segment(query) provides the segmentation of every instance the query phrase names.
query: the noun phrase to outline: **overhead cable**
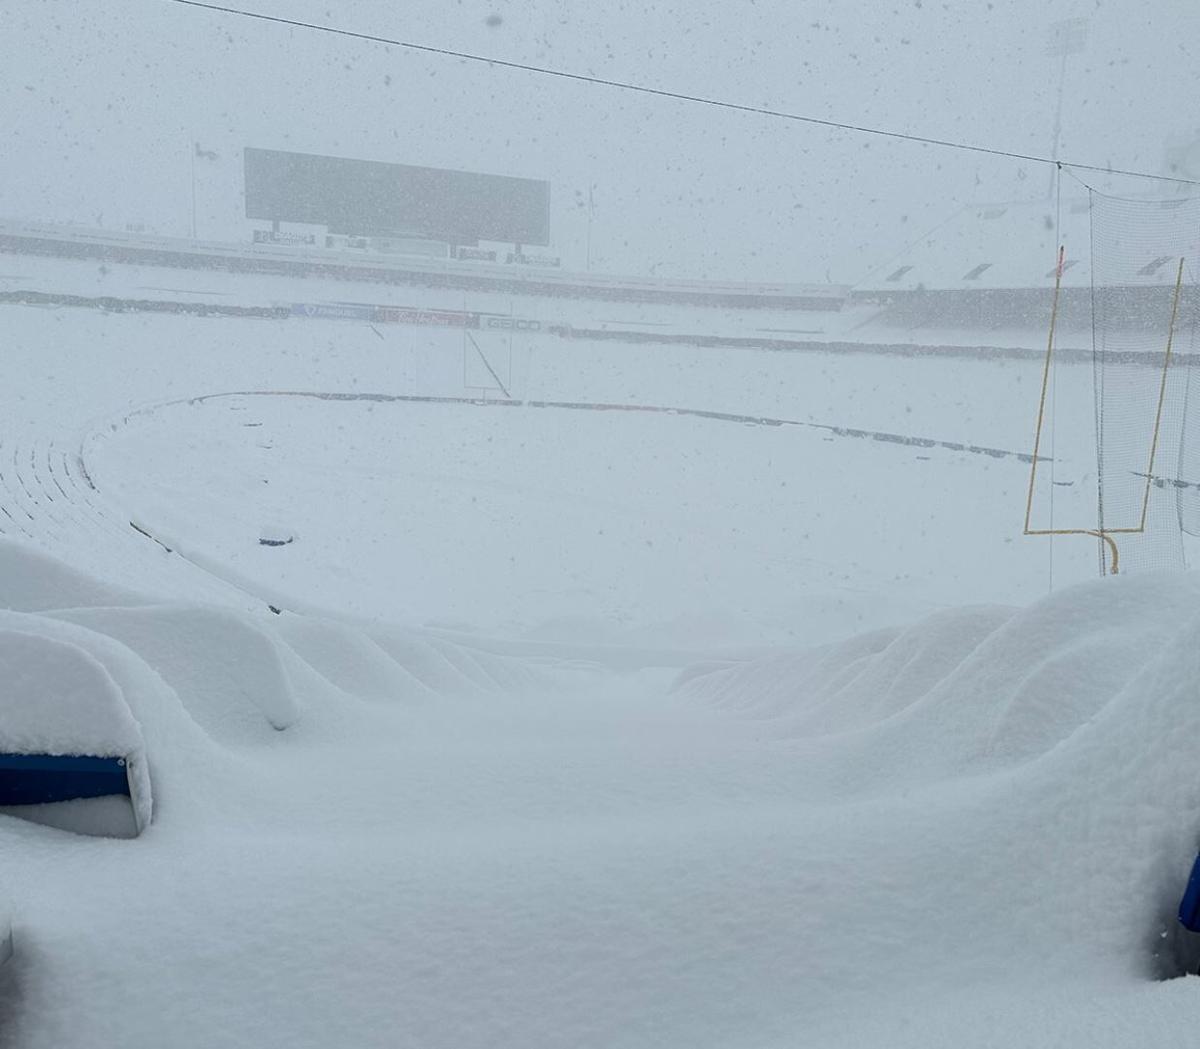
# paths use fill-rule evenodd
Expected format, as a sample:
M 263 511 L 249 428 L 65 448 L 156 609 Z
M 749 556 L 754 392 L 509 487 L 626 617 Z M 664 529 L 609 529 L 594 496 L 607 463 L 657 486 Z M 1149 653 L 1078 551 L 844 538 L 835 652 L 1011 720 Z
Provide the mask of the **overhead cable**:
M 335 26 L 308 22 L 196 0 L 167 0 L 179 5 L 275 24 L 408 49 L 414 51 L 566 80 L 627 91 L 666 99 L 855 133 L 1042 164 L 1055 164 L 1080 170 L 1187 185 L 1200 186 L 1200 180 L 1160 175 L 1146 172 L 1085 163 L 885 129 L 811 116 L 788 111 L 740 103 L 559 69 L 545 67 L 340 28 Z

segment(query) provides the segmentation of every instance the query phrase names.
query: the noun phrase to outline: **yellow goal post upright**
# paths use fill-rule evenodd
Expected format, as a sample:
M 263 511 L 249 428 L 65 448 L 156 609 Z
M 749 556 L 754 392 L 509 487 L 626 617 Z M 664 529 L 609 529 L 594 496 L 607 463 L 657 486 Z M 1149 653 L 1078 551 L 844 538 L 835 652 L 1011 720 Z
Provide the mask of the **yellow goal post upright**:
M 1107 527 L 1100 523 L 1096 527 L 1032 528 L 1033 503 L 1045 420 L 1047 395 L 1049 390 L 1063 274 L 1065 267 L 1065 245 L 1059 245 L 1048 338 L 1035 428 L 1023 532 L 1024 536 L 1090 536 L 1105 544 L 1109 557 L 1108 574 L 1119 574 L 1120 558 L 1116 536 L 1143 534 L 1146 530 L 1151 488 L 1154 482 L 1154 465 L 1157 454 L 1184 272 L 1185 258 L 1179 257 L 1159 385 L 1149 452 L 1149 458 L 1144 475 L 1145 483 L 1141 498 L 1140 517 L 1137 526 Z M 1103 439 L 1097 432 L 1097 442 Z

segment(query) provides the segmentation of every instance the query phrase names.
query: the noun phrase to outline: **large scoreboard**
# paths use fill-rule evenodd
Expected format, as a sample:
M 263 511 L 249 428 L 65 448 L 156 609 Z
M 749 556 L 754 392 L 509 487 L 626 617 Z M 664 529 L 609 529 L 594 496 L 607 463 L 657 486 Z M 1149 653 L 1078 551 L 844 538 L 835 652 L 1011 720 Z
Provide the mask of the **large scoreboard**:
M 549 183 L 532 179 L 246 147 L 244 151 L 245 199 L 247 218 L 324 225 L 333 233 L 369 236 L 412 235 L 459 244 L 473 244 L 481 240 L 536 246 L 549 245 Z

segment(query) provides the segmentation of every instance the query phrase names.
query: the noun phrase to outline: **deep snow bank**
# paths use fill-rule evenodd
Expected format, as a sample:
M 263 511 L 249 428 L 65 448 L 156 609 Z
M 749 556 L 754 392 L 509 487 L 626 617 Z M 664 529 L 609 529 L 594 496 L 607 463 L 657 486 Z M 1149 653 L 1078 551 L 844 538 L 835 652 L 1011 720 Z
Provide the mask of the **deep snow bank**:
M 426 638 L 383 626 L 354 627 L 311 618 L 246 613 L 213 606 L 152 604 L 136 594 L 109 586 L 24 545 L 0 539 L 0 752 L 128 757 L 142 825 L 150 819 L 149 763 L 168 782 L 243 745 L 260 745 L 313 714 L 318 724 L 333 705 L 349 699 L 399 703 L 438 696 L 475 695 L 534 679 L 536 675 L 500 656 L 464 652 L 443 639 Z
M 968 607 L 934 615 L 908 628 L 879 631 L 837 643 L 745 663 L 692 668 L 681 675 L 676 687 L 686 694 L 768 722 L 778 738 L 824 739 L 822 746 L 838 748 L 840 762 L 853 756 L 853 782 L 863 791 L 888 791 L 905 784 L 995 772 L 1046 757 L 1087 729 L 1097 729 L 1100 715 L 1127 718 L 1139 725 L 1150 706 L 1185 723 L 1191 713 L 1189 682 L 1169 677 L 1173 669 L 1182 672 L 1200 646 L 1200 576 L 1118 577 L 1061 591 L 1026 608 Z M 1171 688 L 1156 683 L 1154 696 L 1140 694 L 1147 677 L 1162 672 Z M 1171 754 L 1169 737 L 1141 739 L 1146 749 Z M 1192 756 L 1184 742 L 1179 757 Z
M 907 629 L 878 632 L 837 644 L 737 665 L 696 667 L 680 676 L 675 688 L 684 697 L 749 719 L 803 764 L 804 795 L 842 804 L 920 797 L 933 811 L 955 798 L 983 806 L 977 819 L 961 827 L 946 868 L 954 869 L 964 851 L 975 856 L 956 890 L 972 899 L 972 910 L 997 909 L 1051 954 L 1067 946 L 1084 968 L 1104 958 L 1142 974 L 1169 971 L 1177 930 L 1172 918 L 1200 837 L 1200 576 L 1120 577 L 1064 590 L 1025 609 L 971 608 L 935 615 Z M 965 912 L 961 918 L 975 929 L 988 918 Z
M 819 648 L 690 669 L 669 693 L 663 672 L 628 674 L 541 656 L 500 655 L 429 634 L 293 615 L 249 617 L 196 607 L 146 605 L 57 609 L 30 584 L 21 593 L 40 610 L 0 614 L 0 628 L 75 646 L 104 668 L 140 726 L 155 777 L 156 821 L 137 843 L 87 842 L 0 817 L 0 888 L 16 919 L 15 1000 L 0 982 L 0 1004 L 22 1049 L 73 1044 L 212 1045 L 327 1044 L 440 1047 L 863 1046 L 931 1047 L 1186 1044 L 1200 1021 L 1200 980 L 1154 983 L 1174 945 L 1171 919 L 1200 831 L 1200 580 L 1117 578 L 1063 592 L 1024 609 L 969 608 Z M 271 726 L 259 696 L 287 702 L 294 717 L 282 732 Z

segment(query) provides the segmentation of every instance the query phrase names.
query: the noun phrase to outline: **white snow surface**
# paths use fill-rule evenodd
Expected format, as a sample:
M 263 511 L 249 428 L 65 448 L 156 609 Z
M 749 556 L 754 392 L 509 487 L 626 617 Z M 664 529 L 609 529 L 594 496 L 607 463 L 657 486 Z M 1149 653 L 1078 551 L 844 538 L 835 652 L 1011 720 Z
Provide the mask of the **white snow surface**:
M 970 608 L 835 644 L 682 671 L 610 674 L 495 656 L 291 616 L 259 626 L 279 649 L 246 648 L 237 659 L 253 681 L 278 673 L 301 718 L 285 732 L 256 732 L 185 676 L 160 677 L 181 637 L 145 626 L 111 639 L 120 610 L 20 615 L 53 646 L 69 636 L 121 684 L 144 728 L 159 800 L 155 822 L 136 843 L 96 842 L 0 817 L 0 877 L 16 911 L 17 953 L 4 999 L 7 1043 L 24 1047 L 88 1045 L 881 1045 L 1136 1045 L 1149 1025 L 1183 1044 L 1200 1008 L 1196 981 L 1153 982 L 1196 840 L 1200 583 L 1191 577 L 1116 580 L 1073 588 L 1024 609 Z M 229 654 L 229 635 L 196 633 L 190 643 L 218 669 Z
M 91 668 L 139 729 L 154 790 L 154 819 L 136 841 L 97 840 L 0 815 L 0 897 L 13 913 L 15 956 L 0 971 L 0 1047 L 18 1049 L 83 1046 L 744 1047 L 1119 1047 L 1190 1043 L 1200 1021 L 1200 979 L 1159 980 L 1183 940 L 1172 925 L 1200 825 L 1200 581 L 1192 574 L 1087 581 L 1094 550 L 1056 547 L 1056 590 L 1046 597 L 1045 546 L 1015 539 L 1027 465 L 1005 457 L 679 417 L 481 407 L 205 397 L 243 389 L 451 393 L 461 355 L 439 335 L 397 344 L 346 340 L 342 328 L 6 308 L 15 376 L 0 424 L 0 636 Z M 851 359 L 577 346 L 573 358 L 522 356 L 522 396 L 752 411 L 1021 449 L 1034 370 L 1022 364 Z M 263 520 L 296 529 L 295 544 L 260 548 Z M 509 547 L 529 563 L 523 571 L 497 555 Z M 806 490 L 790 502 L 769 481 Z
M 122 756 L 140 747 L 140 733 L 119 691 L 103 666 L 86 652 L 72 644 L 15 630 L 0 629 L 0 752 L 26 754 Z
M 46 635 L 40 628 L 40 618 L 0 610 L 0 753 L 113 757 L 125 759 L 136 826 L 145 826 L 152 815 L 152 797 L 143 737 L 123 693 L 103 663 L 85 649 L 65 638 Z M 12 543 L 0 543 L 5 548 L 5 561 L 16 590 L 29 594 L 30 578 L 46 564 L 42 557 L 31 558 L 23 567 Z

